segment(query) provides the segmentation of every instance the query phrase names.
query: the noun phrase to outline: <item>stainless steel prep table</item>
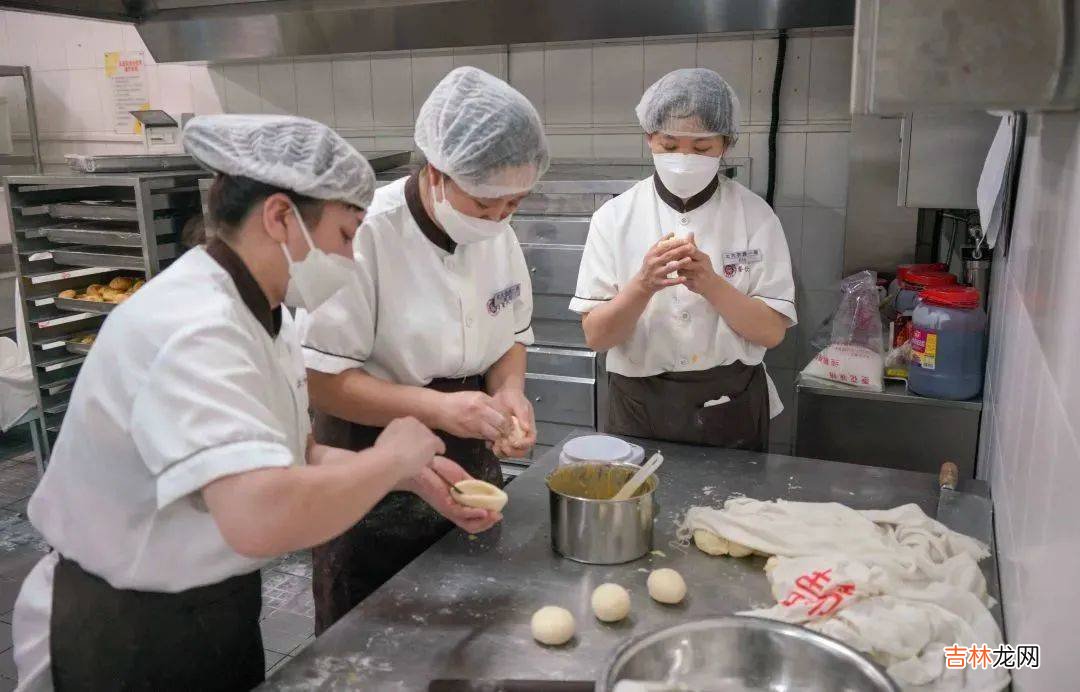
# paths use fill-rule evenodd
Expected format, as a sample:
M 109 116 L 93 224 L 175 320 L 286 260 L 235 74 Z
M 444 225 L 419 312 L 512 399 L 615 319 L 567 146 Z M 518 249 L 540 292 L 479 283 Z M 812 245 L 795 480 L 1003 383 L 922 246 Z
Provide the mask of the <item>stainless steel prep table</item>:
M 759 498 L 841 502 L 858 509 L 885 508 L 915 502 L 933 517 L 939 496 L 935 475 L 775 455 L 665 444 L 654 549 L 660 552 L 621 566 L 590 566 L 563 559 L 552 552 L 545 475 L 556 465 L 557 449 L 547 454 L 507 486 L 510 499 L 501 528 L 472 539 L 457 530 L 440 541 L 325 633 L 268 681 L 264 689 L 306 689 L 424 690 L 433 679 L 595 679 L 613 646 L 628 636 L 693 618 L 774 604 L 763 572 L 764 558 L 712 558 L 693 548 L 673 547 L 675 522 L 691 505 L 718 504 L 734 493 Z M 578 635 L 564 648 L 545 648 L 532 641 L 529 622 L 533 611 L 546 604 L 562 605 L 575 614 Z M 593 588 L 610 580 L 630 588 L 633 608 L 628 621 L 606 626 L 594 619 L 589 603 Z M 690 588 L 686 602 L 674 608 L 652 603 L 644 586 L 648 570 L 664 566 L 678 568 Z M 992 596 L 999 597 L 995 551 L 988 536 L 993 555 L 982 564 Z M 959 490 L 988 495 L 986 483 L 965 480 Z M 650 451 L 657 445 L 641 441 Z M 993 609 L 1000 622 L 1000 607 Z

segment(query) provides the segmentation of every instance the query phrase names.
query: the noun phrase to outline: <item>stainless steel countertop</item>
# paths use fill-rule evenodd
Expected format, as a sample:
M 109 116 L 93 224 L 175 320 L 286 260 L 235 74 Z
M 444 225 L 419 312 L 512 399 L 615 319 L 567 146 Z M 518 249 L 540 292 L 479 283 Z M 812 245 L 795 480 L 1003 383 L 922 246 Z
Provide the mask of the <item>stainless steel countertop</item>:
M 653 554 L 625 565 L 590 566 L 563 559 L 551 550 L 548 499 L 544 478 L 557 462 L 557 447 L 508 485 L 510 499 L 502 526 L 474 539 L 456 530 L 422 555 L 275 674 L 263 689 L 318 689 L 425 690 L 432 679 L 595 679 L 612 649 L 625 637 L 696 618 L 774 604 L 763 570 L 764 558 L 710 558 L 696 549 L 673 546 L 675 523 L 691 505 L 718 505 L 735 493 L 757 498 L 841 502 L 858 509 L 885 508 L 915 502 L 933 517 L 938 501 L 937 479 L 934 475 L 776 455 L 665 444 Z M 577 635 L 567 646 L 549 649 L 534 643 L 530 631 L 531 613 L 547 603 L 563 606 L 576 615 Z M 589 603 L 593 588 L 611 580 L 631 590 L 632 610 L 629 619 L 616 625 L 603 625 L 593 617 Z M 687 600 L 679 606 L 662 606 L 651 601 L 644 586 L 648 570 L 666 566 L 680 570 L 689 587 Z M 992 596 L 999 597 L 995 552 L 982 564 Z M 980 481 L 963 481 L 959 490 L 988 496 L 988 486 Z M 650 452 L 657 444 L 641 441 Z M 1000 619 L 1000 605 L 993 612 Z

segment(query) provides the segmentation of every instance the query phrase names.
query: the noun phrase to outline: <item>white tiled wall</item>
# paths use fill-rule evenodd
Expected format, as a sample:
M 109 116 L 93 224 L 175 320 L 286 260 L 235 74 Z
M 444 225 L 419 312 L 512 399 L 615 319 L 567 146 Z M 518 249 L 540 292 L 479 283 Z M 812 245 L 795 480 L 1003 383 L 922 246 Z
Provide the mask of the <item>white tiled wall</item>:
M 732 85 L 740 99 L 743 136 L 731 154 L 752 157 L 751 185 L 764 195 L 767 176 L 767 134 L 777 47 L 775 36 L 748 33 L 591 42 L 539 44 L 413 51 L 226 65 L 155 65 L 135 30 L 125 25 L 0 11 L 0 64 L 17 58 L 33 67 L 46 158 L 58 164 L 65 152 L 94 153 L 137 149 L 138 139 L 111 132 L 109 97 L 102 71 L 102 54 L 112 50 L 143 50 L 147 59 L 151 106 L 178 113 L 254 112 L 299 114 L 332 124 L 359 149 L 410 149 L 414 117 L 435 83 L 456 66 L 473 65 L 507 79 L 535 104 L 548 129 L 553 155 L 564 158 L 639 158 L 648 154 L 633 110 L 645 87 L 670 70 L 701 65 L 719 71 Z M 789 40 L 781 98 L 781 131 L 778 135 L 776 205 L 787 230 L 797 277 L 801 324 L 818 324 L 831 310 L 832 290 L 840 276 L 847 183 L 851 33 L 849 29 L 795 32 Z M 788 379 L 808 358 L 803 326 L 768 357 L 777 379 Z M 789 424 L 782 422 L 774 436 L 779 451 L 790 448 Z M 16 110 L 13 127 L 24 132 L 26 126 Z M 780 388 L 788 400 L 791 387 Z
M 992 485 L 1007 637 L 1012 644 L 1041 644 L 1041 669 L 1016 672 L 1015 690 L 1064 690 L 1076 685 L 1073 657 L 1080 644 L 1072 590 L 1080 575 L 1080 505 L 1075 497 L 1080 484 L 1080 373 L 1075 356 L 1080 337 L 1080 232 L 1080 116 L 1074 113 L 1030 115 L 1018 201 L 1007 259 L 998 247 L 994 262 L 990 348 L 978 474 Z

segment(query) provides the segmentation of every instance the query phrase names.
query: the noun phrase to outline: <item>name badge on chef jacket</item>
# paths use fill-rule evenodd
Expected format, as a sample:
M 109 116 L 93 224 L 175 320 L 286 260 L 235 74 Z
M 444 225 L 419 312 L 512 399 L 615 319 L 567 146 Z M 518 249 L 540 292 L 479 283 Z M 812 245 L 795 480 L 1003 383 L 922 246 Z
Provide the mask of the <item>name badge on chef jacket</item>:
M 759 249 L 750 249 L 748 250 L 724 252 L 722 256 L 723 260 L 723 268 L 725 276 L 729 278 L 734 276 L 738 273 L 748 271 L 748 265 L 754 264 L 763 261 L 763 252 Z

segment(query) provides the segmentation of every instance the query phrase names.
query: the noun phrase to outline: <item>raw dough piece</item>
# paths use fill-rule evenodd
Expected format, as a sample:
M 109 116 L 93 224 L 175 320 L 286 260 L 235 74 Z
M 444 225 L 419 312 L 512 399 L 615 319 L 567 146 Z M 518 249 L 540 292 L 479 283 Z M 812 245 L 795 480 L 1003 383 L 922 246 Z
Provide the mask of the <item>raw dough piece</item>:
M 699 529 L 693 531 L 693 539 L 696 547 L 703 552 L 709 555 L 716 556 L 728 555 L 729 549 L 729 544 L 727 540 L 709 531 Z
M 534 639 L 543 644 L 551 646 L 557 646 L 567 643 L 575 634 L 575 622 L 573 616 L 568 610 L 555 606 L 544 606 L 535 612 L 531 620 L 531 628 Z
M 510 415 L 509 429 L 505 435 L 497 439 L 494 444 L 492 450 L 497 456 L 504 458 L 508 458 L 513 456 L 512 450 L 520 449 L 525 444 L 528 434 L 526 428 L 516 416 Z
M 753 550 L 748 547 L 733 541 L 728 541 L 729 549 L 729 555 L 736 558 L 740 558 L 748 556 L 752 554 Z
M 710 555 L 717 556 L 728 555 L 739 558 L 751 555 L 755 551 L 743 545 L 726 539 L 706 530 L 698 529 L 693 532 L 694 543 L 698 549 Z
M 592 609 L 596 617 L 603 622 L 616 622 L 625 618 L 629 614 L 631 604 L 629 594 L 622 586 L 612 583 L 605 583 L 595 589 L 591 598 Z
M 493 485 L 484 481 L 473 479 L 457 482 L 451 491 L 452 498 L 461 505 L 496 511 L 501 511 L 508 501 L 508 497 L 505 492 Z
M 677 571 L 669 568 L 661 568 L 650 573 L 647 582 L 648 592 L 653 599 L 661 603 L 670 604 L 679 604 L 685 596 L 687 589 L 685 581 Z

